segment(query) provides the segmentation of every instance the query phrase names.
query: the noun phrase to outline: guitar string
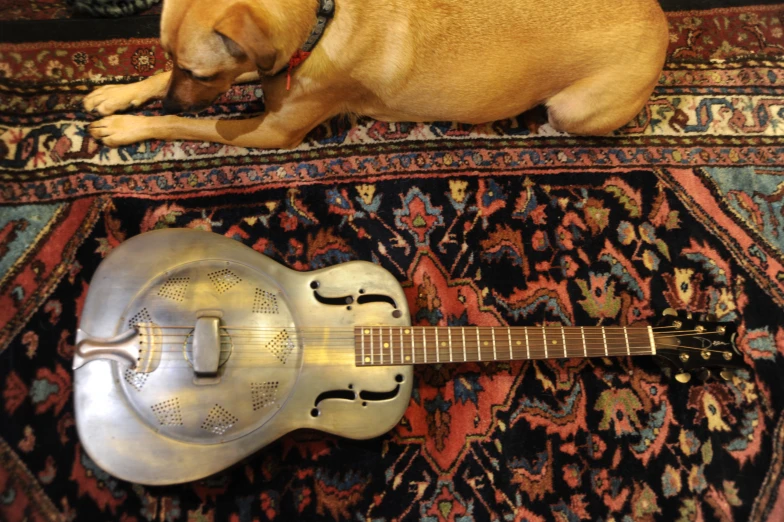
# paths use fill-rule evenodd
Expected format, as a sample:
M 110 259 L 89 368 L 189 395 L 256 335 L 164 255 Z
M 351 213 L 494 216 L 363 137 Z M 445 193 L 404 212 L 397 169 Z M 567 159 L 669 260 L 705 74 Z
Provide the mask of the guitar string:
M 577 350 L 595 348 L 602 351 L 605 346 L 609 349 L 617 348 L 623 350 L 635 343 L 640 343 L 650 349 L 651 344 L 648 339 L 630 338 L 629 343 L 622 339 L 607 339 L 606 343 L 602 340 L 593 340 L 582 343 L 579 338 L 572 338 L 576 341 L 574 344 L 566 343 L 565 350 Z M 301 338 L 300 341 L 313 346 L 321 347 L 350 346 L 359 350 L 360 347 L 353 338 L 336 339 L 332 338 L 326 342 L 322 338 L 314 339 Z M 546 345 L 548 350 L 564 351 L 564 343 L 559 339 L 557 344 L 545 344 L 542 340 L 531 341 L 526 344 L 512 344 L 513 349 L 535 348 L 539 347 L 543 349 Z M 405 350 L 416 349 L 421 351 L 427 349 L 421 344 L 398 344 L 398 341 L 394 340 L 386 346 L 379 346 L 375 343 L 372 350 Z M 277 343 L 221 341 L 221 346 L 248 347 L 261 347 L 268 348 Z M 146 346 L 177 346 L 178 350 L 161 350 L 164 351 L 178 351 L 184 346 L 192 346 L 192 342 L 167 341 L 154 343 L 142 342 Z M 653 347 L 679 347 L 684 349 L 705 350 L 711 350 L 710 346 L 700 347 L 684 345 L 670 344 L 661 341 L 653 343 Z M 495 344 L 497 350 L 509 350 L 510 346 L 506 340 Z M 493 345 L 488 339 L 483 339 L 482 346 L 478 349 L 487 348 L 492 349 Z M 434 348 L 449 349 L 449 344 L 441 344 L 437 347 L 433 337 Z M 467 342 L 465 346 L 477 346 L 476 342 Z M 365 347 L 369 354 L 371 347 L 367 343 Z M 463 344 L 458 344 L 457 348 L 462 349 Z M 296 344 L 296 339 L 290 341 Z M 723 350 L 713 350 L 719 352 Z
M 301 331 L 316 330 L 348 331 L 352 332 L 358 329 L 369 329 L 406 328 L 429 331 L 437 329 L 456 328 L 461 328 L 461 326 L 430 326 L 408 325 L 357 325 L 350 327 L 324 327 L 320 326 L 308 327 L 296 327 L 276 326 L 254 327 L 221 325 L 219 328 L 223 330 L 266 331 L 285 329 L 297 330 Z M 532 326 L 464 326 L 464 328 L 485 329 L 503 329 L 510 328 L 515 330 L 548 328 L 549 329 L 580 329 L 595 330 L 604 328 L 606 330 L 635 330 L 646 331 L 650 328 L 656 331 L 670 329 L 674 331 L 699 331 L 695 329 L 687 330 L 678 330 L 673 326 L 668 325 L 662 326 L 584 326 L 562 325 Z M 151 329 L 172 329 L 193 330 L 195 325 L 158 325 L 154 323 L 137 323 L 133 326 Z
M 576 335 L 564 332 L 560 335 L 554 333 L 553 340 L 557 342 L 552 345 L 552 349 L 563 350 L 563 339 L 574 342 L 571 349 L 579 349 L 579 344 L 596 344 L 599 348 L 620 346 L 623 350 L 633 340 L 637 342 L 642 338 L 645 344 L 651 346 L 647 330 L 643 332 L 629 332 L 619 339 L 614 332 L 604 335 Z M 296 336 L 290 341 L 295 342 L 297 338 L 305 342 L 326 346 L 351 344 L 356 344 L 361 341 L 362 334 L 358 336 L 348 334 L 313 337 L 313 333 L 302 332 L 300 336 Z M 236 346 L 268 346 L 276 341 L 275 336 L 267 338 L 260 336 L 236 336 L 223 334 L 221 344 L 232 344 Z M 154 336 L 153 345 L 175 345 L 192 344 L 190 335 L 164 335 Z M 697 332 L 692 334 L 685 334 L 657 335 L 654 340 L 655 346 L 663 346 L 663 340 L 705 336 L 705 332 Z M 392 349 L 400 349 L 398 335 L 394 334 L 390 337 L 388 333 L 383 331 L 378 334 L 386 333 L 386 337 L 379 336 L 378 342 L 390 342 Z M 500 345 L 502 350 L 508 350 L 509 346 L 508 342 L 502 334 L 495 346 Z M 487 333 L 480 332 L 479 339 L 485 347 L 491 347 L 491 340 L 485 337 Z M 527 346 L 541 346 L 546 339 L 544 335 L 541 339 L 528 340 Z M 430 341 L 435 344 L 435 335 L 424 336 L 425 342 Z M 685 349 L 708 349 L 708 347 L 689 347 L 685 345 L 679 345 Z M 150 344 L 149 335 L 143 334 L 143 344 Z M 404 349 L 406 344 L 411 345 L 406 338 L 409 334 L 404 334 Z M 159 342 L 162 337 L 177 340 Z M 441 347 L 447 348 L 446 342 L 441 340 Z M 418 336 L 415 340 L 417 344 L 422 340 Z M 370 338 L 366 343 L 369 350 Z M 242 338 L 243 342 L 234 342 Z M 521 342 L 518 337 L 517 342 Z M 473 332 L 471 336 L 473 341 Z
M 559 353 L 551 354 L 542 349 L 527 350 L 518 349 L 517 353 L 521 357 L 489 359 L 480 358 L 481 350 L 467 349 L 465 359 L 456 361 L 449 361 L 445 360 L 440 362 L 494 362 L 511 361 L 531 359 L 553 359 L 576 358 L 585 358 L 584 354 L 567 354 L 566 358 Z M 604 357 L 619 357 L 631 355 L 653 355 L 649 346 L 635 346 L 630 348 L 630 353 L 617 353 L 607 354 L 602 350 L 589 351 L 587 358 Z M 277 359 L 274 354 L 269 353 L 263 356 L 253 355 L 233 355 L 228 359 L 237 359 L 246 362 L 250 360 Z M 177 361 L 190 363 L 183 353 L 181 357 L 160 356 L 156 360 L 165 361 Z M 703 353 L 707 352 L 721 354 L 725 352 L 692 348 L 686 349 Z M 361 354 L 354 352 L 355 362 L 361 362 Z M 379 362 L 371 365 L 387 365 Z M 413 361 L 406 361 L 405 364 L 413 364 Z M 676 348 L 675 344 L 668 347 Z M 402 364 L 398 357 L 398 364 Z M 425 363 L 423 359 L 418 363 Z M 394 361 L 388 361 L 391 365 Z M 521 356 L 525 353 L 525 357 Z

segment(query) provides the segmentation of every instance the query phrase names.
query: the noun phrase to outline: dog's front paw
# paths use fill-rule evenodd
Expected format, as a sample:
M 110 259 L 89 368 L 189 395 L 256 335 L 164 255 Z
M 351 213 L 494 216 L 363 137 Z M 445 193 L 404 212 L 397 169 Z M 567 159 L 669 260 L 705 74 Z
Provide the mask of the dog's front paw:
M 101 87 L 93 91 L 84 98 L 82 103 L 87 112 L 93 112 L 103 116 L 107 116 L 129 108 L 138 106 L 147 101 L 141 94 L 138 82 L 137 84 L 119 85 L 109 85 Z
M 149 120 L 154 119 L 149 117 L 124 115 L 113 115 L 101 119 L 89 125 L 88 130 L 92 137 L 103 142 L 106 146 L 116 147 L 153 138 L 149 131 L 151 127 Z

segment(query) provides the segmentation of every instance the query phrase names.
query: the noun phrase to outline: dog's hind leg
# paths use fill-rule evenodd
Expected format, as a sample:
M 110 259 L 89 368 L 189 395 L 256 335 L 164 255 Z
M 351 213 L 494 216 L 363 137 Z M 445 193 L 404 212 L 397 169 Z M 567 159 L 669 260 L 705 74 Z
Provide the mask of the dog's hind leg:
M 629 90 L 628 83 L 621 81 L 612 81 L 612 77 L 601 77 L 582 81 L 565 89 L 548 100 L 546 104 L 550 123 L 556 130 L 577 135 L 602 135 L 607 134 L 621 127 L 633 119 L 645 105 L 653 89 L 654 82 Z

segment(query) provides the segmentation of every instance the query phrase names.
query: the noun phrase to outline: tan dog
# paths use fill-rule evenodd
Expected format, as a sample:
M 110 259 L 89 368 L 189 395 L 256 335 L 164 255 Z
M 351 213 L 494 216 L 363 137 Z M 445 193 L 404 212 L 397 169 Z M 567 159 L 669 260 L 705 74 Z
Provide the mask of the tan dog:
M 204 109 L 233 83 L 264 78 L 266 111 L 262 116 L 243 120 L 187 119 L 171 115 L 156 117 L 120 115 L 106 117 L 90 125 L 90 133 L 112 147 L 148 139 L 213 141 L 239 146 L 269 148 L 295 148 L 318 123 L 342 113 L 355 113 L 386 121 L 453 121 L 479 123 L 511 117 L 542 103 L 546 105 L 553 128 L 573 134 L 603 135 L 629 122 L 641 110 L 658 80 L 668 46 L 668 24 L 656 0 L 335 0 L 335 14 L 312 53 L 292 74 L 290 91 L 286 89 L 288 61 L 308 38 L 316 22 L 319 0 L 165 0 L 161 22 L 161 43 L 174 59 L 174 69 L 135 84 L 100 87 L 84 99 L 85 108 L 106 116 L 163 96 L 167 111 Z

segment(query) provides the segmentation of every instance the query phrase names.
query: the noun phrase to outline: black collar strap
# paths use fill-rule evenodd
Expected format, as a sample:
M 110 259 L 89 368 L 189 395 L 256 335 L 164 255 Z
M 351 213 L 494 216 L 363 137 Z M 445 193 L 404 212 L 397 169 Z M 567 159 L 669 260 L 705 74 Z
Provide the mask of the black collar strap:
M 331 20 L 334 14 L 334 4 L 335 0 L 320 0 L 316 23 L 308 38 L 301 48 L 297 50 L 290 59 L 288 64 L 286 88 L 289 91 L 291 87 L 291 74 L 292 70 L 301 64 L 310 54 L 323 35 L 328 21 Z
M 327 24 L 334 14 L 335 0 L 320 0 L 316 23 L 311 32 L 308 38 L 301 48 L 301 51 L 310 53 L 323 35 Z

